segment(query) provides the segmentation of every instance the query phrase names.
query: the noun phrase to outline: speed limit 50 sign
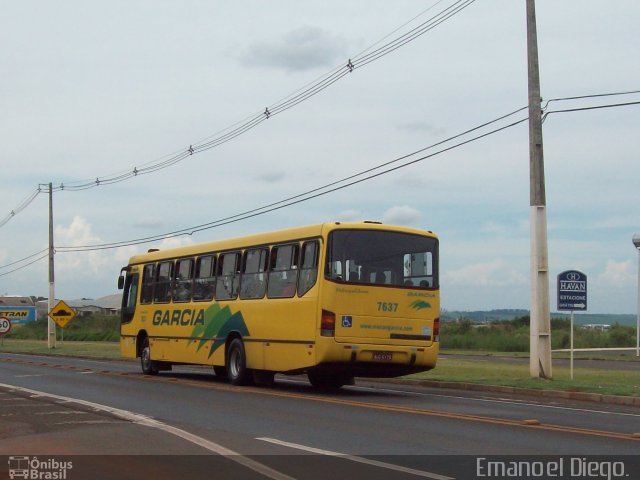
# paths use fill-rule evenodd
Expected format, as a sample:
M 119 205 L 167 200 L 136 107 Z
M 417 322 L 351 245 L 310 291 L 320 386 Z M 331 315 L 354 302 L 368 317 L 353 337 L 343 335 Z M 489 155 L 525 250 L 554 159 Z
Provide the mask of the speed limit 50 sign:
M 4 317 L 0 317 L 0 336 L 1 336 L 7 333 L 11 330 L 11 322 L 8 318 Z

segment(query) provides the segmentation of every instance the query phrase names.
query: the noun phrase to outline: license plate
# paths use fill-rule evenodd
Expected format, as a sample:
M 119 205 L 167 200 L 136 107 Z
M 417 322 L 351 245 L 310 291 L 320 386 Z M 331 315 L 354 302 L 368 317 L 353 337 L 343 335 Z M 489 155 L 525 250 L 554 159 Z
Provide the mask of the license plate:
M 392 353 L 390 352 L 373 352 L 373 360 L 380 361 L 391 361 L 392 359 Z

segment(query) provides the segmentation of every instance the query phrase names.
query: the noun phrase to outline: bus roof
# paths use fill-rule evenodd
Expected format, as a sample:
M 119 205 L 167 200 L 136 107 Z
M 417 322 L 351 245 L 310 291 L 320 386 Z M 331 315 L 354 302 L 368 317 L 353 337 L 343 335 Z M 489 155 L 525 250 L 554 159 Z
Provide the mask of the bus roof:
M 330 231 L 338 229 L 346 229 L 385 230 L 437 237 L 432 231 L 423 230 L 407 227 L 388 225 L 377 222 L 366 221 L 362 222 L 332 222 L 261 233 L 247 236 L 205 242 L 163 250 L 156 250 L 132 256 L 128 265 L 133 265 L 173 258 L 192 256 L 207 252 L 218 252 L 241 249 L 248 247 L 288 242 L 289 241 L 320 237 L 327 235 Z

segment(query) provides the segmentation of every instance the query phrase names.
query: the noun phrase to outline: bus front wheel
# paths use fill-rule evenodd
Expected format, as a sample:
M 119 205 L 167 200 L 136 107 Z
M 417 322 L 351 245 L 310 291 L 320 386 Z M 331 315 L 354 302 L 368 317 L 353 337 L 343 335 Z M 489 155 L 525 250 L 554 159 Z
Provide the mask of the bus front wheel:
M 151 360 L 150 345 L 148 337 L 145 337 L 143 341 L 141 353 L 140 357 L 141 359 L 141 367 L 144 374 L 149 375 L 158 375 L 159 370 L 155 361 Z
M 227 372 L 230 383 L 234 385 L 245 385 L 249 384 L 252 377 L 252 372 L 246 367 L 246 355 L 244 345 L 240 338 L 235 338 L 229 345 L 227 352 Z

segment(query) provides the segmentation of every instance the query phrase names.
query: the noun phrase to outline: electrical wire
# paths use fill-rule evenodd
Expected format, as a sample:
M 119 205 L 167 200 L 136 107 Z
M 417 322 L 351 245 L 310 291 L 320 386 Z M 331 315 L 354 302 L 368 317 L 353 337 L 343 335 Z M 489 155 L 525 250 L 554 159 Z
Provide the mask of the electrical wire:
M 261 112 L 220 131 L 221 135 L 214 134 L 201 141 L 167 155 L 156 161 L 114 174 L 89 180 L 60 183 L 52 187 L 52 192 L 69 191 L 79 191 L 122 182 L 135 177 L 159 171 L 176 164 L 193 155 L 221 145 L 251 130 L 264 121 L 291 108 L 311 98 L 329 87 L 354 70 L 380 58 L 408 43 L 455 15 L 476 0 L 456 0 L 450 6 L 411 30 L 369 53 L 365 53 L 374 46 L 368 48 L 355 57 L 356 62 L 350 61 L 334 69 L 317 80 L 293 93 Z M 393 34 L 443 1 L 440 0 L 389 34 L 385 38 Z M 0 223 L 0 227 L 7 223 L 13 216 L 26 207 L 26 205 L 19 209 L 14 209 Z M 48 184 L 40 184 L 36 193 L 48 190 Z
M 26 264 L 16 268 L 3 273 L 0 273 L 0 277 L 3 276 L 16 272 L 36 263 L 42 260 L 47 258 L 49 255 L 48 251 L 47 253 L 40 257 Z M 28 258 L 35 256 L 33 255 Z
M 343 178 L 294 196 L 231 216 L 200 225 L 190 227 L 154 236 L 104 244 L 76 246 L 72 247 L 57 247 L 60 252 L 86 251 L 118 248 L 152 242 L 174 237 L 193 234 L 198 232 L 243 220 L 322 196 L 405 167 L 467 144 L 503 130 L 517 125 L 527 120 L 528 117 L 516 121 L 488 132 L 443 149 L 433 154 L 422 157 L 362 178 L 357 178 L 380 169 L 407 159 L 425 151 L 447 143 L 505 119 L 527 109 L 525 106 L 443 140 L 418 150 Z M 624 103 L 586 107 L 546 112 L 543 118 L 552 113 L 558 113 L 615 107 L 640 104 L 640 102 L 628 102 Z M 609 96 L 613 94 L 601 94 L 588 97 Z
M 430 154 L 412 160 L 376 173 L 372 172 L 410 158 L 417 154 L 449 142 L 514 115 L 529 107 L 522 107 L 513 111 L 441 141 L 408 154 L 351 175 L 322 186 L 288 198 L 234 215 L 203 224 L 163 234 L 136 239 L 102 244 L 67 247 L 59 247 L 55 250 L 62 253 L 81 252 L 119 248 L 157 241 L 178 236 L 189 235 L 251 218 L 329 194 L 409 166 L 502 131 L 527 121 L 529 118 L 523 118 L 481 134 Z M 639 105 L 640 101 L 557 110 L 545 111 L 551 101 L 561 101 L 640 93 L 640 91 L 634 91 L 560 98 L 549 100 L 543 109 L 543 121 L 549 114 L 575 112 L 634 105 Z M 0 270 L 23 262 L 49 250 L 45 249 L 17 261 L 1 266 Z M 15 269 L 0 274 L 4 276 L 27 267 L 47 257 L 48 253 L 34 260 Z M 369 173 L 366 177 L 362 176 Z
M 522 107 L 512 112 L 467 130 L 461 133 L 408 154 L 313 189 L 279 201 L 207 223 L 153 236 L 103 244 L 74 246 L 57 246 L 57 252 L 74 252 L 109 249 L 148 243 L 178 236 L 189 235 L 209 229 L 233 223 L 277 210 L 322 196 L 392 172 L 475 141 L 519 124 L 527 120 L 526 117 L 506 125 L 443 149 L 435 153 L 418 158 L 376 173 L 371 173 L 407 159 L 425 151 L 447 143 L 525 110 L 528 107 Z
M 597 94 L 593 94 L 585 95 L 554 98 L 547 100 L 543 109 L 544 110 L 548 107 L 551 102 L 574 100 L 588 99 L 605 97 L 614 96 L 620 96 L 625 95 L 636 94 L 640 93 L 640 90 L 634 90 L 630 91 L 616 92 Z
M 21 263 L 33 257 L 41 254 L 45 252 L 48 252 L 49 248 L 45 248 L 45 249 L 18 260 L 12 262 L 4 265 L 1 265 L 0 268 L 1 269 L 7 268 L 14 265 Z
M 618 107 L 635 105 L 639 105 L 640 101 L 633 102 L 629 102 L 614 104 L 599 105 L 595 106 L 574 108 L 558 110 L 554 110 L 550 111 L 544 113 L 542 120 L 544 122 L 548 116 L 548 115 L 558 113 L 564 113 L 584 111 L 601 109 Z
M 10 221 L 13 217 L 21 212 L 30 205 L 41 192 L 41 188 L 39 187 L 33 191 L 19 204 L 4 217 L 0 222 L 0 227 L 4 226 L 4 225 Z

